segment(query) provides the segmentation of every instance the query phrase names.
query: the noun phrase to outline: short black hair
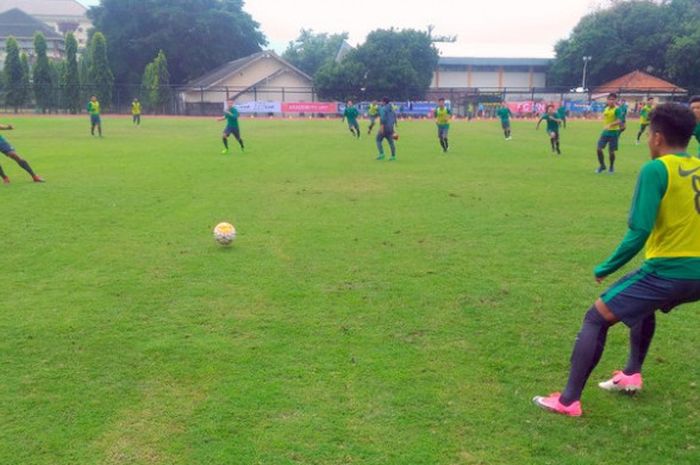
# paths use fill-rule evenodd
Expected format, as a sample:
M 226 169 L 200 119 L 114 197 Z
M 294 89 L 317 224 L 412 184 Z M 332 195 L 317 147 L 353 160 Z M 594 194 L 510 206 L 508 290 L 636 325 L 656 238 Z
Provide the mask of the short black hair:
M 617 93 L 610 93 L 608 96 L 608 98 L 616 98 L 618 97 Z
M 390 101 L 391 100 L 387 97 L 383 97 L 382 101 L 383 101 L 384 104 L 388 104 Z
M 692 97 L 691 96 L 689 103 L 690 104 L 691 104 L 695 103 L 700 102 L 700 95 L 696 95 Z
M 438 99 L 439 103 L 441 101 L 445 101 L 445 98 L 442 97 Z
M 682 105 L 674 103 L 666 103 L 657 106 L 652 112 L 650 118 L 651 131 L 662 133 L 668 145 L 676 147 L 687 147 L 696 126 L 696 119 L 694 113 L 688 108 Z

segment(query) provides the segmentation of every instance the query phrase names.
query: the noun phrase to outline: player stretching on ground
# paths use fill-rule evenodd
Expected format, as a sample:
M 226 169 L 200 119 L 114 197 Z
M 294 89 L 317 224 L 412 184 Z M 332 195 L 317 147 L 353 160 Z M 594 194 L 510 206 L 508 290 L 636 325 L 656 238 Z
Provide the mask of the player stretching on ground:
M 360 128 L 357 119 L 359 115 L 359 111 L 355 108 L 352 101 L 348 100 L 346 107 L 343 114 L 342 121 L 343 123 L 347 118 L 348 127 L 353 136 L 359 139 L 360 137 Z
M 643 135 L 649 124 L 649 119 L 651 112 L 653 109 L 654 101 L 654 97 L 649 97 L 646 104 L 641 108 L 640 113 L 640 127 L 639 131 L 637 135 L 636 144 L 638 145 L 640 144 L 641 136 Z
M 574 345 L 568 382 L 563 393 L 554 393 L 546 397 L 534 397 L 534 403 L 544 409 L 569 416 L 579 416 L 582 412 L 580 398 L 587 380 L 601 358 L 609 327 L 621 321 L 630 328 L 630 350 L 626 368 L 614 373 L 612 378 L 599 384 L 600 388 L 610 391 L 637 391 L 642 389 L 642 366 L 654 335 L 656 309 L 666 313 L 679 305 L 700 300 L 700 187 L 700 160 L 685 153 L 697 121 L 691 111 L 679 104 L 662 104 L 651 113 L 649 145 L 652 161 L 644 165 L 639 176 L 628 222 L 630 228 L 614 254 L 594 270 L 595 278 L 599 283 L 627 263 L 646 245 L 646 257 L 641 269 L 628 274 L 606 290 L 585 315 L 581 329 Z
M 615 153 L 617 151 L 620 133 L 620 127 L 622 122 L 621 111 L 616 105 L 617 99 L 617 94 L 611 92 L 607 99 L 607 106 L 603 113 L 603 118 L 605 126 L 597 145 L 597 155 L 599 163 L 599 167 L 595 172 L 599 174 L 606 170 L 604 155 L 604 149 L 608 145 L 609 155 L 609 174 L 614 173 Z
M 222 135 L 222 140 L 225 148 L 220 152 L 223 154 L 229 154 L 228 136 L 233 135 L 238 142 L 243 152 L 244 148 L 244 143 L 240 135 L 240 131 L 238 119 L 239 117 L 239 112 L 235 107 L 235 103 L 233 99 L 227 99 L 227 109 L 222 117 L 217 119 L 217 121 L 227 120 L 227 124 Z
M 375 125 L 377 119 L 379 115 L 379 106 L 376 101 L 372 101 L 368 108 L 368 114 L 370 121 L 370 125 L 368 131 L 368 135 L 370 135 Z
M 97 126 L 99 137 L 102 137 L 101 119 L 100 112 L 100 104 L 96 96 L 93 95 L 87 105 L 87 110 L 90 116 L 91 124 L 91 135 L 95 136 L 95 129 Z
M 564 122 L 558 118 L 553 105 L 548 105 L 546 109 L 546 113 L 541 117 L 537 124 L 536 129 L 539 129 L 541 121 L 546 121 L 548 134 L 549 134 L 552 152 L 561 155 L 560 147 L 559 126 Z
M 385 158 L 383 146 L 383 139 L 387 139 L 391 152 L 390 162 L 396 160 L 396 151 L 394 139 L 395 133 L 395 128 L 397 120 L 393 105 L 392 106 L 388 97 L 383 97 L 383 105 L 380 109 L 380 128 L 376 137 L 376 143 L 379 154 L 376 160 L 382 160 Z
M 696 118 L 697 123 L 694 131 L 694 135 L 698 144 L 698 157 L 700 157 L 700 94 L 699 96 L 695 96 L 690 99 L 690 108 L 693 112 Z
M 141 105 L 140 101 L 136 98 L 135 97 L 132 103 L 132 121 L 134 125 L 140 125 L 141 119 Z
M 450 126 L 450 122 L 452 115 L 451 110 L 445 106 L 445 99 L 441 97 L 438 101 L 438 106 L 434 111 L 434 116 L 436 120 L 439 141 L 444 153 L 447 153 L 449 147 L 448 138 L 448 134 Z
M 511 140 L 511 130 L 510 119 L 513 115 L 509 108 L 506 105 L 503 101 L 501 108 L 497 110 L 496 115 L 500 118 L 503 131 L 504 131 L 505 140 Z
M 0 135 L 0 152 L 4 153 L 8 157 L 12 159 L 31 176 L 34 182 L 44 182 L 44 179 L 34 173 L 28 162 L 20 157 L 15 150 L 4 137 Z M 10 181 L 0 165 L 0 176 L 4 184 L 9 184 Z M 0 124 L 0 130 L 13 130 L 13 125 L 4 125 Z

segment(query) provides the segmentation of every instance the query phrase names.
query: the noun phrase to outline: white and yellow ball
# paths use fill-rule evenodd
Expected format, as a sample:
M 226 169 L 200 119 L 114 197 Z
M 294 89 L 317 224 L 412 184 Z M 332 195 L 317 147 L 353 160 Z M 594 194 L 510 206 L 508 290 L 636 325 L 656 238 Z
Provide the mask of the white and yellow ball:
M 218 223 L 212 232 L 217 243 L 223 246 L 226 246 L 232 243 L 236 237 L 236 231 L 235 227 L 231 224 L 226 222 Z

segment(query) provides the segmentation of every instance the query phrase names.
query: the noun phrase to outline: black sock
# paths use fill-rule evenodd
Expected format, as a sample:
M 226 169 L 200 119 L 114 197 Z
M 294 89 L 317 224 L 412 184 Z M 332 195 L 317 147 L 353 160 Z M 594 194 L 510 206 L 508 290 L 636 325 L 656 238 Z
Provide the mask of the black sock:
M 6 175 L 1 166 L 0 167 L 0 178 L 6 178 Z
M 599 163 L 601 168 L 604 169 L 605 169 L 605 164 L 603 151 L 602 150 L 598 150 L 597 154 Z
M 609 154 L 610 168 L 610 170 L 614 170 L 614 165 L 616 157 L 615 158 L 615 153 L 611 151 Z
M 228 143 L 228 139 L 225 137 L 223 137 L 222 140 L 225 147 L 225 149 L 228 149 L 229 148 Z
M 244 143 L 242 139 L 240 137 L 238 140 L 239 146 L 240 144 L 241 149 L 244 149 Z
M 650 316 L 640 322 L 630 329 L 630 352 L 626 367 L 623 371 L 626 375 L 631 375 L 637 373 L 641 373 L 641 369 L 654 335 L 655 329 L 655 314 L 651 314 Z
M 443 138 L 440 138 L 439 140 L 441 148 L 444 150 L 446 149 L 445 142 Z
M 447 150 L 449 147 L 449 143 L 447 138 L 445 138 L 444 141 L 445 149 Z
M 553 152 L 555 149 L 555 141 L 552 137 L 552 139 L 550 139 L 550 142 L 552 150 Z
M 605 345 L 607 333 L 610 325 L 594 306 L 589 309 L 584 318 L 582 326 L 577 336 L 571 358 L 571 367 L 567 385 L 560 398 L 561 404 L 568 405 L 580 399 L 584 387 L 591 373 L 601 358 Z
M 21 167 L 33 177 L 35 176 L 35 174 L 30 166 L 27 161 L 23 159 L 18 159 L 20 160 L 16 160 L 19 166 Z
M 555 144 L 557 153 L 558 153 L 562 152 L 560 150 L 560 143 L 558 138 L 556 139 L 555 140 Z
M 640 141 L 642 134 L 641 130 L 638 134 L 636 139 L 638 143 Z

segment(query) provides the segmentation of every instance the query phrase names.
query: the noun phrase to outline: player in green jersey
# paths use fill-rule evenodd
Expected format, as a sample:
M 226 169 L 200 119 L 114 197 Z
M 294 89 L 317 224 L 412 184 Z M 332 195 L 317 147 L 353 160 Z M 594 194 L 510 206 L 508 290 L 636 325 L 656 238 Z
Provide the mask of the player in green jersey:
M 510 120 L 513 116 L 512 112 L 507 106 L 505 102 L 502 102 L 501 107 L 497 110 L 496 114 L 500 119 L 505 138 L 507 140 L 511 140 L 511 127 Z
M 620 104 L 619 107 L 621 124 L 620 127 L 620 136 L 626 129 L 626 121 L 627 115 L 629 110 L 627 105 L 626 100 L 622 99 Z
M 232 134 L 238 142 L 242 151 L 244 150 L 244 143 L 241 137 L 238 119 L 239 119 L 239 112 L 235 107 L 235 103 L 234 99 L 228 99 L 227 102 L 226 109 L 223 116 L 217 119 L 217 121 L 227 120 L 227 124 L 222 135 L 222 139 L 224 146 L 224 148 L 221 153 L 224 154 L 228 154 L 229 152 L 228 137 Z
M 608 146 L 609 154 L 609 174 L 614 173 L 615 153 L 618 149 L 618 145 L 620 132 L 620 126 L 622 123 L 622 114 L 620 110 L 617 106 L 617 93 L 610 93 L 607 98 L 607 106 L 603 112 L 604 128 L 597 145 L 597 154 L 599 166 L 595 172 L 599 174 L 606 171 L 604 152 L 605 147 Z
M 540 119 L 537 124 L 536 129 L 539 129 L 540 124 L 542 121 L 546 121 L 548 134 L 549 134 L 552 152 L 555 152 L 561 156 L 559 130 L 559 126 L 564 122 L 558 117 L 558 113 L 555 113 L 553 105 L 548 105 L 545 114 Z
M 625 368 L 614 372 L 612 378 L 597 384 L 604 391 L 632 393 L 643 389 L 642 368 L 655 333 L 657 310 L 666 313 L 683 304 L 700 301 L 700 174 L 700 160 L 690 156 L 686 152 L 693 130 L 697 123 L 691 111 L 679 104 L 662 104 L 651 113 L 650 124 L 649 150 L 652 160 L 641 167 L 628 220 L 628 231 L 618 247 L 609 258 L 594 269 L 594 278 L 599 284 L 635 257 L 640 250 L 645 249 L 645 259 L 641 268 L 626 275 L 602 293 L 586 313 L 571 355 L 568 381 L 564 390 L 547 396 L 537 396 L 532 400 L 536 405 L 551 412 L 576 417 L 582 414 L 581 395 L 590 375 L 600 360 L 604 350 L 609 329 L 621 320 L 629 329 L 629 354 Z M 675 402 L 672 398 L 667 401 L 670 409 Z
M 396 149 L 395 142 L 398 138 L 398 133 L 394 132 L 397 125 L 397 118 L 395 110 L 388 97 L 384 97 L 382 101 L 383 103 L 379 111 L 380 117 L 380 126 L 376 138 L 376 143 L 379 155 L 377 156 L 377 160 L 383 160 L 385 157 L 383 146 L 383 140 L 386 139 L 390 147 L 391 153 L 390 161 L 396 161 Z
M 343 123 L 347 119 L 348 128 L 353 136 L 359 139 L 360 137 L 360 128 L 357 119 L 359 115 L 359 111 L 354 106 L 352 101 L 348 100 L 343 114 L 342 121 Z
M 87 110 L 90 116 L 91 126 L 91 135 L 95 136 L 95 128 L 99 129 L 98 130 L 99 137 L 102 137 L 101 118 L 100 104 L 96 96 L 93 95 L 87 105 Z
M 698 143 L 698 157 L 700 157 L 700 95 L 694 96 L 690 99 L 690 108 L 693 112 L 696 118 L 697 123 L 693 134 L 696 139 Z
M 566 129 L 567 121 L 567 111 L 564 102 L 562 102 L 562 105 L 557 109 L 556 114 L 556 118 L 562 121 L 562 127 Z
M 438 107 L 434 110 L 433 115 L 435 117 L 438 130 L 438 135 L 439 141 L 444 153 L 448 151 L 449 146 L 448 139 L 448 135 L 452 114 L 450 109 L 445 106 L 445 99 L 441 97 L 438 101 Z
M 28 162 L 20 157 L 15 150 L 4 137 L 0 135 L 0 152 L 4 153 L 8 157 L 12 159 L 31 176 L 34 182 L 44 182 L 44 179 L 34 173 Z M 10 183 L 10 181 L 0 165 L 0 177 L 5 185 Z M 14 129 L 12 125 L 4 125 L 0 124 L 0 130 L 12 130 Z
M 637 135 L 636 144 L 639 145 L 642 134 L 643 135 L 649 124 L 649 119 L 654 106 L 654 97 L 649 97 L 646 104 L 641 108 L 640 113 L 640 127 L 639 131 Z
M 368 110 L 368 115 L 370 120 L 370 124 L 367 135 L 370 135 L 374 127 L 379 116 L 379 107 L 378 102 L 375 100 L 370 103 Z

